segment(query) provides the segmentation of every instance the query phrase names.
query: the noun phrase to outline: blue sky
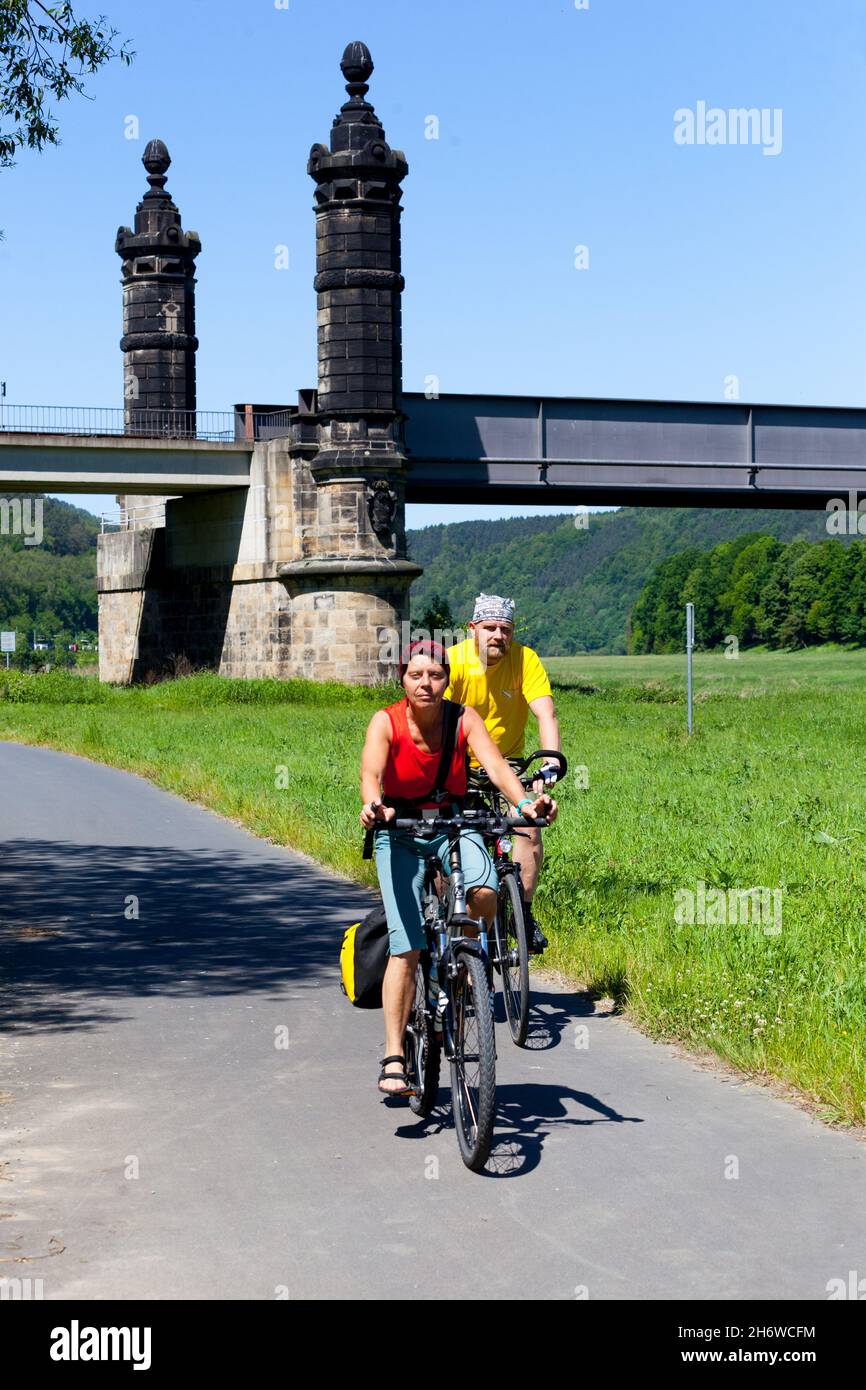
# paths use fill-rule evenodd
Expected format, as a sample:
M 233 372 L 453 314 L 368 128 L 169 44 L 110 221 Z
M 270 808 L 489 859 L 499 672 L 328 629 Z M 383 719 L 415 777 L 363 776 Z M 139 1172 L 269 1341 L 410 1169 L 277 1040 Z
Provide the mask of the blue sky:
M 77 0 L 84 15 L 104 11 L 138 53 L 130 69 L 117 65 L 88 81 L 91 100 L 72 99 L 58 108 L 63 144 L 41 156 L 22 152 L 16 168 L 0 173 L 1 370 L 10 403 L 121 405 L 119 261 L 112 248 L 118 224 L 130 224 L 146 182 L 140 159 L 147 138 L 162 137 L 173 155 L 168 187 L 204 247 L 198 262 L 198 407 L 219 410 L 245 399 L 292 402 L 299 387 L 315 384 L 314 216 L 306 160 L 313 141 L 325 141 L 344 94 L 338 63 L 346 41 L 363 38 L 376 61 L 370 92 L 392 145 L 405 150 L 411 170 L 404 186 L 404 384 L 415 391 L 434 373 L 444 390 L 722 400 L 727 377 L 738 376 L 741 400 L 862 406 L 866 392 L 866 279 L 862 241 L 866 208 L 866 9 L 846 0 L 665 0 L 592 0 L 581 10 L 570 0 L 438 0 L 354 0 L 154 0 Z M 674 112 L 707 107 L 781 110 L 781 149 L 768 155 L 759 144 L 676 144 Z M 410 526 L 510 509 L 411 507 Z M 274 269 L 276 246 L 289 246 L 289 270 Z M 589 269 L 574 268 L 577 245 L 589 248 Z M 428 116 L 438 117 L 439 139 L 424 138 Z M 140 139 L 126 139 L 129 115 L 139 118 Z

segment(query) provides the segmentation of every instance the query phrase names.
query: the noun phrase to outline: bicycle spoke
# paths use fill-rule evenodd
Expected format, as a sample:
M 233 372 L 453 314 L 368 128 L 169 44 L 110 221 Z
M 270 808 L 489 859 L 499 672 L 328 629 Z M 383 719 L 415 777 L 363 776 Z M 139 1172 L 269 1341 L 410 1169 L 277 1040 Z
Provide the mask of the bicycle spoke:
M 472 1098 L 468 1088 L 465 1093 L 467 1103 L 470 1113 L 472 1124 L 473 1133 L 477 1131 L 477 1116 L 475 1108 L 472 1103 Z

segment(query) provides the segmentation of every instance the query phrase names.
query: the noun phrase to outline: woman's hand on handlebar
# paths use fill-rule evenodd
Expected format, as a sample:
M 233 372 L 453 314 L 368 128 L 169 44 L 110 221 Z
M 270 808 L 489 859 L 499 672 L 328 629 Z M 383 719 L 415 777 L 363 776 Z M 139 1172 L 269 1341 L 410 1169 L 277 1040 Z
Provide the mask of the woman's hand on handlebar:
M 379 801 L 372 801 L 365 804 L 360 814 L 360 823 L 365 830 L 373 827 L 377 822 L 386 823 L 396 818 L 396 809 L 392 807 L 386 807 Z
M 543 793 L 530 805 L 524 805 L 518 813 L 530 821 L 539 818 L 545 818 L 551 823 L 555 820 L 558 813 L 558 804 L 548 794 Z

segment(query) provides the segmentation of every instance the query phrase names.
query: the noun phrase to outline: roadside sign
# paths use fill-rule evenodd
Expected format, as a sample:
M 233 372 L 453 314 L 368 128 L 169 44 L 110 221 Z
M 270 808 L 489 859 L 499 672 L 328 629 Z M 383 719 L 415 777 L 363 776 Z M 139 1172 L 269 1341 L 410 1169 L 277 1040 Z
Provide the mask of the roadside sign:
M 2 631 L 0 634 L 0 652 L 15 652 L 16 648 L 16 635 L 15 631 Z

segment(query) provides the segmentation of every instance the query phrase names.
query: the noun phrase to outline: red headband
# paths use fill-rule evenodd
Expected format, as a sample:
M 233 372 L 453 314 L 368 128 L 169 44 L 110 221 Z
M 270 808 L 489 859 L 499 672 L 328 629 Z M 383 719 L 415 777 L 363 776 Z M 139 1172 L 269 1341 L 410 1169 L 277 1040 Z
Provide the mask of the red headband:
M 421 653 L 440 663 L 450 676 L 450 662 L 445 648 L 439 643 L 429 639 L 420 639 L 409 643 L 402 649 L 399 665 L 399 680 L 402 681 L 411 658 L 415 655 Z

